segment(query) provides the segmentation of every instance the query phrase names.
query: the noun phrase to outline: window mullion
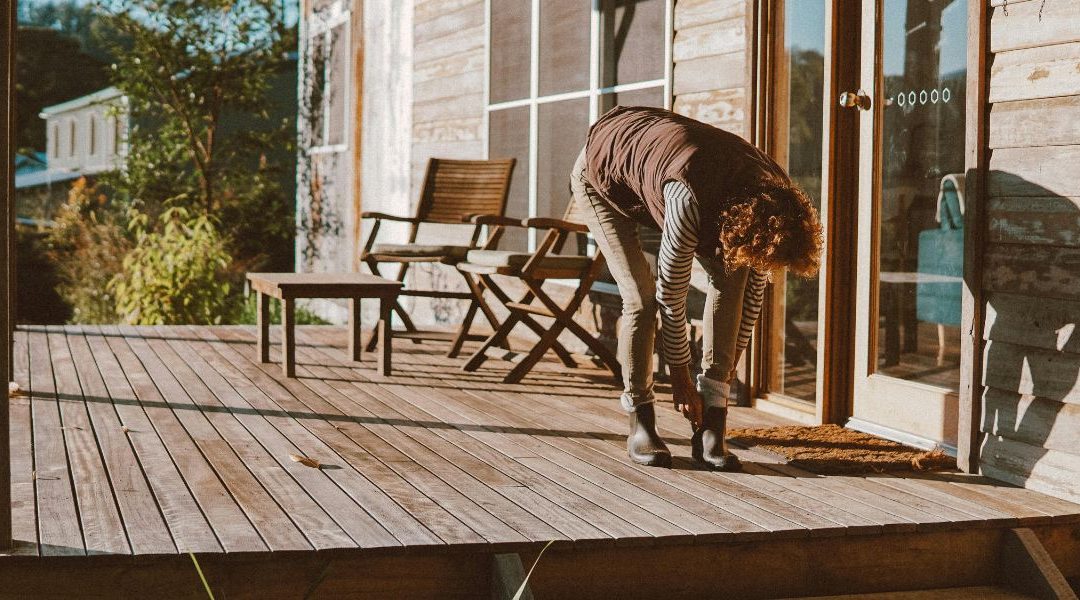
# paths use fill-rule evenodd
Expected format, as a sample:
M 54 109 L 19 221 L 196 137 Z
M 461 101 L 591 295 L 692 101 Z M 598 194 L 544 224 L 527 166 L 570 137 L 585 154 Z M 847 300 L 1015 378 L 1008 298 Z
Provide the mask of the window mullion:
M 529 204 L 528 211 L 530 217 L 536 217 L 537 203 L 537 173 L 539 160 L 538 153 L 538 111 L 537 98 L 539 90 L 540 14 L 541 4 L 540 0 L 532 0 L 530 30 L 531 43 L 530 48 L 530 103 L 529 126 L 529 165 L 528 200 Z M 530 252 L 536 248 L 536 230 L 530 229 L 528 235 L 528 245 Z

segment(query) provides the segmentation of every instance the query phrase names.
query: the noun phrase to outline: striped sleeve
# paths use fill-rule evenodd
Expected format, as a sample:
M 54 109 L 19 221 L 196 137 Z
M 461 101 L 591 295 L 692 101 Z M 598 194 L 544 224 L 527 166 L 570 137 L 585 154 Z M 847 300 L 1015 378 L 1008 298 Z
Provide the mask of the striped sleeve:
M 687 319 L 686 306 L 693 261 L 698 243 L 699 221 L 699 208 L 690 190 L 680 182 L 670 182 L 664 185 L 665 212 L 664 225 L 658 257 L 658 274 L 657 299 L 661 314 L 662 345 L 665 357 L 671 366 L 683 366 L 691 363 L 691 355 L 687 332 Z
M 761 311 L 764 293 L 768 280 L 768 274 L 751 268 L 744 291 L 742 315 L 739 329 L 735 356 L 738 357 L 748 346 L 755 325 Z

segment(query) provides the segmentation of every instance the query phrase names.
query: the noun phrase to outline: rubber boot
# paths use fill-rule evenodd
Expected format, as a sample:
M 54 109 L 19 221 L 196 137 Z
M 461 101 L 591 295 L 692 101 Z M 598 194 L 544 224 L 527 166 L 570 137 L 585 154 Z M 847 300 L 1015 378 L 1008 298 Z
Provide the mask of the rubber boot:
M 656 429 L 654 403 L 649 402 L 635 407 L 629 414 L 629 432 L 627 440 L 628 455 L 633 462 L 649 466 L 671 467 L 671 454 Z
M 710 470 L 727 471 L 738 471 L 741 467 L 739 459 L 727 451 L 725 438 L 726 428 L 727 407 L 706 407 L 703 417 L 702 427 L 695 431 L 691 440 L 693 459 Z

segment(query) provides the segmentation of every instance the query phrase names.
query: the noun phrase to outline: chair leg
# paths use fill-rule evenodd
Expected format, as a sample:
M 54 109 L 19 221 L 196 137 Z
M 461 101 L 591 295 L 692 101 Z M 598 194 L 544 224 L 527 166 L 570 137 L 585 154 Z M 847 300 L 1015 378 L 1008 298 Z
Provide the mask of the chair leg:
M 468 338 L 470 329 L 478 308 L 478 304 L 474 299 L 470 304 L 467 310 L 463 321 L 459 328 L 456 336 L 446 356 L 449 358 L 456 358 L 459 354 L 465 342 Z
M 587 345 L 605 366 L 612 372 L 617 384 L 622 384 L 621 365 L 616 357 L 603 343 L 577 323 L 571 320 L 567 322 L 567 328 Z
M 408 332 L 417 331 L 416 327 L 400 302 L 397 298 L 392 305 L 391 314 L 396 313 L 401 320 L 403 325 Z M 378 344 L 378 327 L 376 326 L 371 329 L 366 341 L 364 350 L 370 352 L 374 351 Z M 378 277 L 387 278 L 380 271 L 378 262 L 370 259 L 365 261 L 372 274 Z M 401 263 L 396 281 L 403 282 L 407 273 L 408 263 Z M 415 343 L 420 343 L 420 340 L 414 340 Z
M 576 368 L 578 365 L 568 350 L 561 343 L 556 340 L 552 347 L 552 349 L 564 365 L 569 368 Z M 521 321 L 539 336 L 542 336 L 548 330 L 529 315 L 521 315 Z
M 471 372 L 477 370 L 487 359 L 487 351 L 498 345 L 508 336 L 510 332 L 520 319 L 514 311 L 508 317 L 500 326 L 469 359 L 465 364 L 461 367 L 463 371 Z
M 541 360 L 548 349 L 550 349 L 566 326 L 565 322 L 562 317 L 557 317 L 555 323 L 544 333 L 525 358 L 516 365 L 508 374 L 504 379 L 504 383 L 519 383 L 530 370 Z

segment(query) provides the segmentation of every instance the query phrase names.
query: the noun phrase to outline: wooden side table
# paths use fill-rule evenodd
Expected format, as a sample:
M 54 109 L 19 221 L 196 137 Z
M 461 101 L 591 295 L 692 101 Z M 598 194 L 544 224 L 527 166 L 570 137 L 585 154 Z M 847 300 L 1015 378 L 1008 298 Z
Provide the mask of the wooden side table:
M 247 273 L 251 288 L 258 293 L 257 314 L 258 334 L 257 348 L 259 361 L 269 363 L 269 298 L 274 297 L 282 302 L 282 366 L 285 377 L 295 377 L 295 300 L 301 298 L 344 298 L 350 300 L 349 339 L 349 353 L 352 361 L 360 361 L 362 352 L 360 314 L 361 300 L 366 298 L 379 299 L 380 305 L 377 332 L 380 344 L 379 369 L 384 376 L 391 373 L 391 351 L 392 343 L 391 310 L 403 285 L 399 282 L 361 273 Z

